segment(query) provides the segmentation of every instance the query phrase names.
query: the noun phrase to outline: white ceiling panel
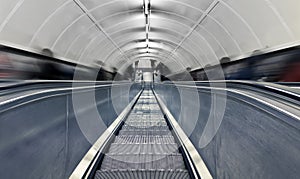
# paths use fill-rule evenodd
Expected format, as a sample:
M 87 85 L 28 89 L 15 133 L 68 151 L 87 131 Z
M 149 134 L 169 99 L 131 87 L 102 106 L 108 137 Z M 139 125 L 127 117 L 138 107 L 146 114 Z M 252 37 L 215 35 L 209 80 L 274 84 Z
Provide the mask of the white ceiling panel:
M 187 67 L 195 68 L 218 63 L 221 58 L 227 56 L 233 58 L 249 54 L 256 50 L 283 48 L 286 44 L 299 43 L 300 39 L 300 0 L 248 0 L 150 0 L 149 27 L 148 39 L 146 43 L 146 16 L 144 15 L 143 0 L 16 0 L 0 0 L 0 43 L 12 45 L 36 52 L 40 52 L 42 48 L 50 48 L 57 58 L 61 57 L 65 60 L 81 62 L 90 65 L 103 60 L 107 65 L 116 66 L 120 65 L 125 66 L 139 58 L 146 59 L 150 57 L 164 62 L 173 71 L 183 70 Z M 147 53 L 147 42 L 151 53 Z
M 64 6 L 58 11 L 54 14 L 50 16 L 52 17 L 46 20 L 44 24 L 42 24 L 41 29 L 36 33 L 35 37 L 31 43 L 33 47 L 47 48 L 51 48 L 54 44 L 56 40 L 59 36 L 69 24 L 73 23 L 76 19 L 80 17 L 82 14 L 81 10 L 73 3 L 69 3 Z

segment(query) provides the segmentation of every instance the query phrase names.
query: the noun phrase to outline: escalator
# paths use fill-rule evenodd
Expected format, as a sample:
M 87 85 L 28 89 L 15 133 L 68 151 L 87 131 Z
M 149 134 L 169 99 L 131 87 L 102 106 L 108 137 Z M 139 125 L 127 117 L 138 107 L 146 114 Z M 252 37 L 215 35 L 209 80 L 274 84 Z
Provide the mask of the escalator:
M 104 157 L 102 162 L 95 173 L 94 179 L 119 178 L 181 178 L 191 178 L 187 168 L 180 150 L 180 147 L 176 141 L 165 118 L 159 106 L 151 89 L 145 89 L 142 93 L 138 100 L 111 144 Z
M 284 112 L 292 105 L 279 106 L 273 101 L 281 99 L 288 102 L 290 97 L 280 93 L 282 97 L 272 98 L 275 92 L 266 90 L 262 93 L 258 90 L 247 89 L 243 86 L 238 89 L 227 88 L 227 105 L 223 120 L 215 136 L 209 144 L 202 148 L 198 145 L 204 128 L 207 124 L 206 117 L 211 113 L 207 113 L 211 108 L 216 90 L 211 93 L 200 85 L 195 88 L 201 102 L 199 107 L 200 111 L 197 123 L 191 124 L 189 117 L 192 113 L 195 98 L 184 96 L 189 103 L 181 103 L 178 91 L 191 92 L 192 86 L 177 84 L 177 88 L 171 85 L 163 84 L 136 84 L 120 83 L 111 85 L 100 82 L 92 87 L 88 82 L 86 86 L 72 87 L 66 83 L 62 85 L 49 84 L 45 81 L 45 85 L 29 84 L 23 87 L 14 85 L 4 92 L 7 99 L 2 98 L 0 109 L 2 139 L 0 157 L 5 161 L 1 163 L 1 178 L 44 178 L 52 175 L 55 170 L 55 178 L 100 178 L 225 178 L 229 176 L 233 178 L 264 178 L 259 176 L 278 178 L 298 178 L 299 158 L 297 154 L 299 150 L 299 111 L 294 112 L 296 119 Z M 96 94 L 97 108 L 100 114 L 105 114 L 105 128 L 95 137 L 95 141 L 89 143 L 80 128 L 72 104 L 72 91 L 77 93 L 87 95 L 93 90 Z M 79 111 L 85 121 L 95 116 L 89 115 L 93 106 L 89 101 L 82 101 L 84 107 Z M 114 111 L 113 101 L 118 102 L 123 111 L 112 115 Z M 119 89 L 114 95 L 114 100 L 109 98 L 112 86 Z M 177 112 L 180 108 L 187 115 L 181 119 Z M 14 172 L 12 165 L 17 167 L 19 172 Z M 268 92 L 269 100 L 262 99 Z M 271 99 L 273 107 L 266 104 Z M 259 166 L 253 173 L 252 166 Z M 187 131 L 192 125 L 193 133 Z M 28 92 L 35 89 L 37 94 Z M 249 158 L 252 162 L 243 162 Z M 129 97 L 126 89 L 130 89 Z M 97 124 L 97 118 L 92 125 Z M 132 99 L 128 104 L 127 98 Z M 41 160 L 48 162 L 43 164 Z

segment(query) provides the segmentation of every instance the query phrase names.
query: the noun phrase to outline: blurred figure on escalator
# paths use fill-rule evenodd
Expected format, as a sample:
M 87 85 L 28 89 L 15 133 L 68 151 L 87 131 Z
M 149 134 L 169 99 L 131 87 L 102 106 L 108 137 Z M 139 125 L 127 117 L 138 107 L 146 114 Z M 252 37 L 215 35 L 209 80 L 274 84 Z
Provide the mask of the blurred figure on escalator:
M 287 63 L 287 64 L 285 68 L 284 68 L 280 78 L 281 83 L 282 82 L 300 82 L 300 61 L 299 57 L 297 57 L 292 59 Z
M 9 57 L 4 53 L 0 53 L 0 79 L 13 79 L 15 76 L 15 74 L 13 66 L 11 62 L 10 61 Z
M 237 73 L 235 74 L 237 75 L 233 77 L 237 80 L 259 80 L 260 77 L 257 74 L 257 62 L 259 62 L 260 61 L 262 52 L 260 50 L 256 50 L 252 53 L 251 57 L 248 58 Z
M 44 60 L 40 60 L 39 63 L 40 69 L 41 69 L 39 77 L 41 79 L 54 80 L 58 80 L 60 76 L 59 74 L 58 65 L 57 63 L 49 60 L 50 59 L 46 59 Z M 46 48 L 42 50 L 41 54 L 48 57 L 52 57 L 54 56 L 52 51 L 50 49 Z
M 248 61 L 246 62 L 244 67 L 240 69 L 239 73 L 238 71 L 238 76 L 234 78 L 237 80 L 255 80 L 253 79 L 254 75 L 254 66 L 253 68 L 255 61 L 252 59 L 248 59 Z

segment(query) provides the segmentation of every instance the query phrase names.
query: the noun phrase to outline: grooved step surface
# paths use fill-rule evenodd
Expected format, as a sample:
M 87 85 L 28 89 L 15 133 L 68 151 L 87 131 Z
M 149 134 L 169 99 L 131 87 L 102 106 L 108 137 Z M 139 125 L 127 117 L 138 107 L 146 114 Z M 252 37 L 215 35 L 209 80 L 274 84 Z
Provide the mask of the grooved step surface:
M 124 132 L 126 130 L 165 130 L 169 131 L 169 127 L 165 125 L 166 126 L 157 126 L 150 124 L 152 125 L 148 125 L 144 124 L 146 125 L 140 124 L 139 126 L 135 125 L 136 126 L 130 125 L 125 124 L 123 127 Z
M 159 126 L 163 126 L 167 127 L 167 123 L 164 121 L 126 121 L 125 125 L 127 126 L 142 127 L 146 127 Z
M 170 135 L 160 136 L 156 136 L 138 135 L 120 135 L 118 136 L 117 136 L 114 142 L 115 143 L 125 143 L 130 144 L 147 143 L 151 144 L 150 143 L 160 144 L 161 143 L 166 144 L 170 144 L 175 143 L 174 137 Z
M 163 154 L 178 153 L 178 147 L 176 143 L 170 144 L 156 144 L 146 143 L 130 144 L 124 143 L 126 144 L 114 143 L 110 145 L 109 154 L 131 154 L 129 153 L 136 154 Z
M 188 179 L 190 178 L 188 172 L 185 170 L 175 170 L 177 171 L 169 170 L 104 170 L 100 171 L 97 171 L 95 177 L 95 179 L 139 179 L 143 178 L 152 179 Z
M 121 130 L 119 133 L 119 135 L 153 135 L 151 136 L 162 135 L 160 136 L 165 135 L 172 135 L 171 132 L 172 131 L 166 130 L 158 130 L 160 129 L 154 130 L 136 130 L 132 129 L 134 130 Z
M 105 157 L 101 167 L 102 170 L 119 169 L 128 169 L 126 170 L 134 169 L 138 170 L 161 169 L 168 170 L 185 169 L 184 163 L 181 161 L 183 160 L 182 155 L 178 154 L 169 155 L 163 154 L 114 154 L 110 155 L 110 154 Z

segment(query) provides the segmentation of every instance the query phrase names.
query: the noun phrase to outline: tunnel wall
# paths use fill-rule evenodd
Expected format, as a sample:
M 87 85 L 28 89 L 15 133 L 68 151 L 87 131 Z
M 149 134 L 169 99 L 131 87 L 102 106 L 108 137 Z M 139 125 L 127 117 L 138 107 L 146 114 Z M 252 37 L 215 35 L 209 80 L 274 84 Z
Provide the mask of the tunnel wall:
M 68 178 L 79 162 L 91 146 L 91 142 L 102 134 L 107 129 L 104 127 L 94 134 L 92 139 L 87 139 L 86 136 L 89 136 L 88 131 L 82 131 L 78 124 L 80 116 L 84 116 L 88 121 L 97 123 L 97 120 L 88 120 L 92 117 L 93 103 L 86 101 L 82 101 L 84 108 L 80 109 L 74 109 L 72 94 L 68 93 L 57 96 L 51 96 L 25 104 L 20 106 L 16 106 L 6 111 L 0 113 L 0 169 L 1 177 L 6 178 Z M 111 95 L 111 87 L 103 87 L 95 89 L 95 99 L 97 102 L 97 109 L 105 125 L 109 126 L 118 115 L 117 109 L 125 108 L 129 101 L 128 96 L 123 93 L 129 93 L 121 89 L 130 88 L 130 86 L 121 85 L 116 87 L 115 92 L 119 90 L 119 93 L 115 93 L 113 97 Z M 140 88 L 138 84 L 131 87 L 130 96 L 134 96 Z M 113 100 L 118 100 L 118 107 L 113 106 Z M 80 95 L 85 96 L 88 92 L 81 92 Z M 78 110 L 76 115 L 75 110 Z
M 226 102 L 225 113 L 221 125 L 213 139 L 203 148 L 200 147 L 199 142 L 202 135 L 210 114 L 212 102 L 212 94 L 208 92 L 198 91 L 200 104 L 198 111 L 191 110 L 196 103 L 194 98 L 184 99 L 190 103 L 182 103 L 180 96 L 183 92 L 190 91 L 189 93 L 194 93 L 191 89 L 180 87 L 176 87 L 173 85 L 156 85 L 155 90 L 164 101 L 171 112 L 178 121 L 179 124 L 186 133 L 202 157 L 214 178 L 297 178 L 300 174 L 299 170 L 300 164 L 299 147 L 300 137 L 299 126 L 291 126 L 284 121 L 292 119 L 280 119 L 269 113 L 251 105 L 245 103 L 228 95 Z M 193 113 L 197 113 L 199 119 L 195 122 L 189 121 Z M 217 109 L 215 113 L 220 113 Z M 183 96 L 188 98 L 188 95 Z

